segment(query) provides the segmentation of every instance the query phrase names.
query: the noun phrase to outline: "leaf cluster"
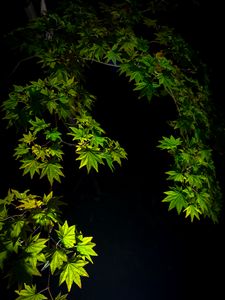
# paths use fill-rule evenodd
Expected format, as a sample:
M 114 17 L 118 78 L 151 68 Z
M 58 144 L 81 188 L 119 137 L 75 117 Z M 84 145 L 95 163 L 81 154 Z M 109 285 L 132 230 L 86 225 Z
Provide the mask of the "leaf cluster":
M 65 282 L 69 293 L 74 282 L 81 288 L 81 276 L 89 277 L 84 267 L 90 262 L 92 263 L 92 257 L 97 255 L 93 248 L 95 245 L 92 241 L 92 237 L 83 237 L 82 233 L 77 229 L 75 225 L 69 226 L 67 221 L 62 222 L 60 206 L 62 203 L 58 197 L 53 196 L 53 191 L 42 197 L 30 194 L 29 190 L 22 192 L 15 190 L 9 190 L 8 194 L 4 199 L 0 199 L 0 269 L 7 268 L 7 275 L 9 282 L 9 287 L 14 286 L 15 282 L 19 282 L 20 286 L 23 287 L 16 291 L 19 296 L 17 299 L 24 299 L 29 296 L 33 299 L 48 299 L 44 294 L 50 290 L 50 281 L 47 287 L 40 292 L 36 293 L 36 286 L 32 285 L 33 277 L 39 277 L 46 274 L 46 272 L 59 278 L 59 287 Z M 55 299 L 61 299 L 58 294 Z

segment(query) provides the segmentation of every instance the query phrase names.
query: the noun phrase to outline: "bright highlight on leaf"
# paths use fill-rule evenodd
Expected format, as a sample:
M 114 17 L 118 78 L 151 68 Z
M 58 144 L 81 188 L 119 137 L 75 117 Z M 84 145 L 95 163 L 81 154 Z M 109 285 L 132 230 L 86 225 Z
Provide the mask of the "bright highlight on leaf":
M 187 203 L 183 194 L 182 190 L 171 190 L 173 191 L 168 191 L 164 193 L 168 196 L 161 201 L 164 202 L 169 202 L 169 210 L 176 208 L 176 209 L 179 215 L 181 213 L 182 209 L 187 207 Z
M 42 294 L 38 293 L 37 294 L 36 287 L 37 286 L 33 285 L 31 286 L 25 283 L 24 285 L 25 289 L 23 289 L 20 291 L 17 290 L 16 293 L 20 296 L 15 299 L 17 300 L 43 300 L 48 299 L 47 297 Z
M 93 246 L 94 248 L 96 244 L 92 242 L 91 242 L 93 238 L 91 237 L 83 237 L 81 234 L 80 236 L 79 234 L 78 239 L 79 240 L 76 247 L 79 254 L 83 256 L 88 259 L 92 264 L 93 262 L 91 256 L 97 256 L 97 253 L 93 250 Z
M 59 283 L 60 285 L 64 282 L 66 282 L 68 292 L 70 292 L 73 282 L 81 288 L 81 276 L 88 277 L 88 274 L 83 267 L 88 263 L 82 260 L 78 260 L 76 261 L 67 263 L 63 269 L 63 270 L 60 275 Z
M 50 263 L 50 265 L 51 273 L 54 274 L 54 272 L 57 270 L 55 269 L 60 269 L 64 263 L 65 262 L 67 262 L 68 258 L 66 254 L 63 250 L 58 249 L 57 248 L 52 256 L 52 259 Z
M 174 138 L 171 134 L 170 138 L 164 137 L 163 138 L 160 142 L 159 146 L 158 147 L 162 149 L 173 150 L 177 148 L 177 147 L 181 145 L 181 143 L 182 143 L 180 138 Z
M 76 240 L 75 239 L 75 225 L 69 226 L 68 225 L 67 221 L 65 221 L 63 225 L 59 225 L 59 230 L 56 230 L 59 239 L 62 244 L 67 248 L 73 248 L 75 244 Z

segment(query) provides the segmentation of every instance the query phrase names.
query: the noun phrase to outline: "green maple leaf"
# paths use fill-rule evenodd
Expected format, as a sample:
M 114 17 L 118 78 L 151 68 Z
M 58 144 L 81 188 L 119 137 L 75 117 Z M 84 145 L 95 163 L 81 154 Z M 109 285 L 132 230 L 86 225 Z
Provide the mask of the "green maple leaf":
M 187 207 L 186 208 L 184 211 L 186 211 L 186 213 L 185 217 L 186 217 L 190 216 L 191 218 L 192 223 L 195 216 L 198 219 L 200 219 L 199 215 L 203 213 L 197 208 L 197 207 L 192 204 Z
M 60 176 L 64 176 L 63 172 L 61 171 L 62 167 L 59 163 L 55 163 L 47 162 L 42 164 L 42 169 L 40 178 L 47 176 L 48 179 L 51 185 L 52 185 L 54 180 L 61 182 Z
M 24 169 L 23 174 L 24 175 L 28 173 L 30 173 L 31 179 L 32 179 L 35 173 L 40 174 L 41 163 L 37 161 L 37 160 L 33 158 L 34 159 L 28 159 L 20 161 L 23 163 L 20 168 L 20 169 Z
M 207 192 L 203 191 L 197 194 L 197 201 L 200 207 L 202 212 L 207 212 L 209 209 L 209 200 L 210 196 Z
M 65 261 L 66 263 L 68 259 L 66 254 L 62 250 L 56 249 L 53 255 L 52 254 L 52 259 L 50 263 L 51 274 L 52 273 L 53 275 L 56 269 L 60 269 Z
M 91 240 L 94 238 L 92 237 L 82 237 L 82 238 L 81 242 L 78 242 L 77 247 L 76 245 L 77 250 L 81 256 L 85 256 L 89 261 L 93 263 L 91 256 L 97 256 L 97 254 L 93 249 L 93 248 L 96 244 L 91 242 Z
M 101 153 L 97 152 L 99 151 L 89 150 L 84 150 L 80 151 L 79 157 L 75 160 L 81 160 L 79 169 L 85 166 L 87 167 L 88 174 L 90 172 L 91 168 L 94 168 L 98 173 L 98 163 L 103 164 Z
M 75 238 L 75 225 L 69 226 L 68 225 L 67 221 L 65 221 L 63 225 L 59 225 L 59 230 L 56 230 L 57 233 L 60 240 L 66 248 L 70 248 L 74 247 L 76 241 Z
M 25 258 L 25 262 L 29 268 L 35 272 L 34 276 L 35 275 L 41 276 L 41 275 L 37 268 L 37 262 L 47 263 L 46 262 L 46 258 L 44 254 L 42 253 L 37 254 L 35 253 L 34 255 L 32 254 L 29 256 Z
M 180 138 L 175 138 L 171 135 L 169 138 L 165 137 L 163 137 L 163 139 L 159 141 L 161 143 L 158 146 L 159 148 L 164 149 L 173 150 L 177 148 L 182 143 Z
M 144 82 L 144 73 L 138 70 L 139 71 L 134 71 L 130 76 L 129 82 L 132 82 L 130 81 L 135 80 L 136 86 L 138 86 L 139 82 Z
M 60 149 L 59 149 L 56 147 L 52 146 L 51 148 L 48 148 L 48 153 L 53 157 L 55 156 L 56 157 L 60 160 L 62 160 L 62 155 L 65 153 Z
M 44 119 L 40 119 L 37 117 L 36 116 L 35 121 L 31 120 L 28 122 L 32 125 L 31 130 L 32 130 L 34 135 L 35 135 L 40 131 L 47 128 L 47 126 L 48 128 L 50 124 L 47 124 Z
M 176 208 L 179 215 L 182 209 L 187 207 L 187 202 L 182 192 L 182 190 L 173 190 L 171 191 L 164 192 L 167 196 L 161 201 L 164 202 L 169 202 L 169 207 L 168 211 L 174 208 Z
M 168 179 L 171 180 L 173 180 L 179 182 L 184 182 L 186 177 L 181 173 L 179 173 L 175 171 L 171 170 L 171 171 L 164 172 L 169 175 Z
M 57 111 L 58 106 L 55 100 L 52 100 L 47 102 L 47 107 L 51 115 L 52 114 L 53 114 L 54 111 Z
M 16 158 L 17 159 L 24 156 L 25 155 L 29 153 L 30 149 L 27 145 L 28 144 L 22 143 L 21 142 L 18 146 L 18 147 L 15 148 L 15 152 L 14 155 Z
M 119 62 L 121 61 L 121 57 L 119 53 L 112 51 L 114 50 L 109 50 L 106 54 L 105 59 L 106 57 L 106 62 L 109 63 L 110 61 L 115 65 L 116 65 L 118 60 Z
M 61 295 L 61 291 L 56 297 L 55 300 L 66 300 L 68 295 L 69 294 L 65 294 Z
M 147 88 L 145 87 L 149 84 L 148 83 L 143 81 L 139 82 L 137 81 L 135 84 L 135 88 L 132 90 L 136 91 L 141 90 L 145 88 Z
M 54 226 L 55 223 L 59 222 L 59 217 L 55 209 L 48 208 L 50 209 L 43 209 L 39 212 L 33 215 L 32 217 L 36 222 L 36 224 L 40 224 L 42 226 L 46 227 L 50 226 Z
M 3 242 L 4 245 L 7 250 L 7 251 L 12 252 L 18 253 L 18 249 L 21 247 L 21 243 L 20 239 L 15 240 L 17 241 L 9 240 L 7 240 Z
M 25 223 L 25 221 L 21 220 L 16 221 L 13 225 L 12 223 L 12 228 L 10 234 L 11 237 L 14 238 L 19 236 L 23 227 Z
M 67 134 L 73 136 L 73 140 L 72 138 L 73 142 L 75 140 L 79 140 L 85 137 L 85 130 L 83 128 L 69 127 L 70 128 L 72 132 Z
M 62 134 L 58 131 L 56 130 L 58 129 L 52 129 L 54 130 L 50 130 L 46 131 L 46 139 L 54 142 L 57 140 L 61 140 L 61 136 Z
M 25 250 L 28 254 L 29 253 L 33 255 L 36 255 L 40 253 L 45 247 L 48 247 L 45 244 L 48 240 L 49 239 L 39 238 L 40 234 L 39 232 L 38 234 L 32 237 L 28 245 Z
M 19 291 L 18 290 L 14 291 L 20 296 L 15 299 L 17 300 L 41 300 L 48 299 L 47 297 L 42 294 L 36 292 L 36 286 L 34 285 L 31 286 L 25 283 L 24 286 L 26 288 Z
M 68 291 L 70 292 L 73 283 L 77 284 L 81 289 L 81 276 L 88 277 L 89 277 L 88 273 L 86 271 L 83 267 L 88 263 L 82 260 L 77 260 L 79 261 L 71 262 L 68 263 L 64 266 L 63 270 L 60 275 L 59 284 L 60 286 L 64 281 L 66 282 Z

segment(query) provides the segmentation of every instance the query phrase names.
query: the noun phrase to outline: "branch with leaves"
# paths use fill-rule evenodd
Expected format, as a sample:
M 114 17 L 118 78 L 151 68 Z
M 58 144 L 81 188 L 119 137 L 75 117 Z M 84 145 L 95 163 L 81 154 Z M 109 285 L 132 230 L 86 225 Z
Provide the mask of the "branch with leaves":
M 189 46 L 173 29 L 161 25 L 157 20 L 157 1 L 153 1 L 146 7 L 142 7 L 135 1 L 126 1 L 126 5 L 119 3 L 112 6 L 97 2 L 95 6 L 79 1 L 61 1 L 59 6 L 14 32 L 10 36 L 26 57 L 36 57 L 43 70 L 39 78 L 24 85 L 14 85 L 2 106 L 6 127 L 14 127 L 19 130 L 20 137 L 15 147 L 14 158 L 20 162 L 23 175 L 29 175 L 32 180 L 40 179 L 49 182 L 50 192 L 42 197 L 30 194 L 29 190 L 21 193 L 11 188 L 6 198 L 0 200 L 0 266 L 9 279 L 9 286 L 19 283 L 16 292 L 20 299 L 67 299 L 67 295 L 55 294 L 51 291 L 50 280 L 52 276 L 59 276 L 59 286 L 65 283 L 69 293 L 74 283 L 81 288 L 81 277 L 88 277 L 85 267 L 96 253 L 93 249 L 92 237 L 83 237 L 74 224 L 70 227 L 67 221 L 63 221 L 58 207 L 61 203 L 58 197 L 53 196 L 54 187 L 59 184 L 64 176 L 63 165 L 65 146 L 74 146 L 74 159 L 80 162 L 79 168 L 86 168 L 88 173 L 99 170 L 100 165 L 106 165 L 113 171 L 116 163 L 121 165 L 122 160 L 127 158 L 126 152 L 119 143 L 107 136 L 103 128 L 93 117 L 93 110 L 96 99 L 88 90 L 88 85 L 85 79 L 86 70 L 93 62 L 115 68 L 119 75 L 125 75 L 139 98 L 143 97 L 150 101 L 154 97 L 161 98 L 168 96 L 172 98 L 177 109 L 177 119 L 170 122 L 174 135 L 161 138 L 158 147 L 173 157 L 174 163 L 166 173 L 171 184 L 162 201 L 168 203 L 170 209 L 176 209 L 179 214 L 183 213 L 192 221 L 206 217 L 218 223 L 221 209 L 221 194 L 210 144 L 210 140 L 213 134 L 213 116 L 208 88 L 204 66 Z M 47 287 L 39 287 L 34 279 L 47 274 Z M 46 32 L 51 32 L 51 38 L 46 38 Z M 143 29 L 139 34 L 137 28 Z

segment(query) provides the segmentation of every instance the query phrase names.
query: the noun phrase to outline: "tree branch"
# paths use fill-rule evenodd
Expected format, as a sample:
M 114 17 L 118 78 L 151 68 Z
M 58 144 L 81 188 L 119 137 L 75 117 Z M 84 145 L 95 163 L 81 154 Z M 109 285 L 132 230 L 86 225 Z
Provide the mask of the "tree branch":
M 90 60 L 88 61 L 94 62 L 108 66 L 113 67 L 119 68 L 119 65 L 112 64 L 103 62 L 93 59 L 83 58 L 86 60 Z
M 34 56 L 30 56 L 20 60 L 15 66 L 12 71 L 9 75 L 10 78 L 13 74 L 14 74 L 21 64 L 25 62 L 26 61 L 30 60 L 37 57 L 36 55 L 32 55 Z

